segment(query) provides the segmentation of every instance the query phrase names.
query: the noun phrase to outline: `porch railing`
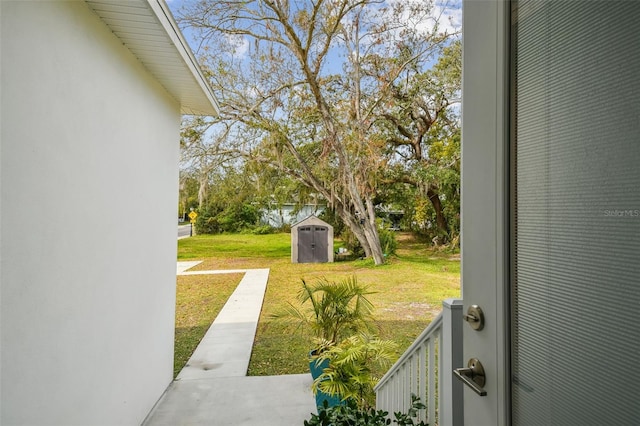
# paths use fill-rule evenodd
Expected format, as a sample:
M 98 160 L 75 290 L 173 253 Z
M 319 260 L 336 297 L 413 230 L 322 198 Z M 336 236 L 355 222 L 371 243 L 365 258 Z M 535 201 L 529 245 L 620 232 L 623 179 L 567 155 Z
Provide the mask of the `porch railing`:
M 411 395 L 416 394 L 427 408 L 418 412 L 418 420 L 423 420 L 431 426 L 460 426 L 464 424 L 462 382 L 453 379 L 452 369 L 462 366 L 462 299 L 448 299 L 443 302 L 443 310 L 428 326 L 384 376 L 375 387 L 377 409 L 388 411 L 392 419 L 395 412 L 407 412 L 411 405 Z

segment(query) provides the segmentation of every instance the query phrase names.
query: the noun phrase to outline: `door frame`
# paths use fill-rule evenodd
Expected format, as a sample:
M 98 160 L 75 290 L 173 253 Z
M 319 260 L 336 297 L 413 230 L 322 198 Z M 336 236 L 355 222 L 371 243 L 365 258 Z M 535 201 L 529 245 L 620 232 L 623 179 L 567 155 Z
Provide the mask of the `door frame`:
M 463 70 L 461 211 L 462 233 L 461 245 L 462 261 L 461 284 L 465 313 L 470 305 L 478 305 L 484 310 L 485 326 L 478 332 L 467 325 L 463 326 L 464 361 L 477 357 L 482 363 L 486 373 L 486 396 L 479 396 L 466 386 L 464 392 L 464 411 L 465 423 L 473 426 L 494 425 L 506 426 L 510 424 L 510 296 L 509 292 L 510 270 L 510 113 L 509 109 L 510 85 L 510 0 L 463 0 Z

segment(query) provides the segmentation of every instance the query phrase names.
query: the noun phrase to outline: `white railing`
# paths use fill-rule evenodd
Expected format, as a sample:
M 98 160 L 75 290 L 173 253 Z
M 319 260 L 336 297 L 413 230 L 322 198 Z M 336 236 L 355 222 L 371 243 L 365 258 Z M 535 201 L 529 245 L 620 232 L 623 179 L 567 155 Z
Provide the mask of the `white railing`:
M 375 387 L 377 409 L 389 412 L 392 419 L 395 412 L 406 413 L 411 406 L 411 395 L 415 394 L 427 408 L 419 411 L 418 418 L 431 426 L 460 426 L 464 424 L 462 382 L 453 379 L 453 369 L 462 365 L 462 300 L 448 299 L 443 302 L 443 310 L 429 325 L 383 377 Z

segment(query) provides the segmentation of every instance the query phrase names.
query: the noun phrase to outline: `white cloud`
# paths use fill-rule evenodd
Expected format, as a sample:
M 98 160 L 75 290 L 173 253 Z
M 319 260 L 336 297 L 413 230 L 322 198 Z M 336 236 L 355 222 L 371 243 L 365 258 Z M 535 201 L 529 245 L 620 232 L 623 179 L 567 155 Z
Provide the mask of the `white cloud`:
M 249 48 L 249 42 L 245 36 L 239 35 L 226 35 L 225 37 L 230 48 L 231 54 L 236 58 L 241 58 L 245 57 L 248 52 Z
M 462 25 L 462 5 L 461 0 L 435 0 L 430 15 L 431 19 L 425 19 L 421 17 L 412 16 L 411 7 L 406 7 L 403 18 L 407 23 L 414 22 L 417 30 L 427 33 L 432 32 L 437 21 L 439 33 L 450 33 L 460 32 Z M 401 2 L 404 6 L 410 6 L 414 4 L 418 6 L 424 5 L 424 0 L 387 0 L 386 3 L 391 6 Z M 415 22 L 417 17 L 421 22 Z
M 462 26 L 462 7 L 460 3 L 455 1 L 450 1 L 448 2 L 439 2 L 435 4 L 433 12 L 435 16 L 440 16 L 439 23 L 439 30 L 442 32 L 453 33 L 461 30 Z

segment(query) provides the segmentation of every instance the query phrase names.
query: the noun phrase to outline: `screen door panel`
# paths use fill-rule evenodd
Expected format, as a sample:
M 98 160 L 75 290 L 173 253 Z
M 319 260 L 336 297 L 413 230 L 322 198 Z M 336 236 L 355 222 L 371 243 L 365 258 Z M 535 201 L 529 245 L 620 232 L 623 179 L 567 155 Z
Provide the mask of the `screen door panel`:
M 640 423 L 640 24 L 640 1 L 555 1 L 525 0 L 512 2 L 512 93 L 513 182 L 512 361 L 512 420 L 515 425 L 628 425 Z

